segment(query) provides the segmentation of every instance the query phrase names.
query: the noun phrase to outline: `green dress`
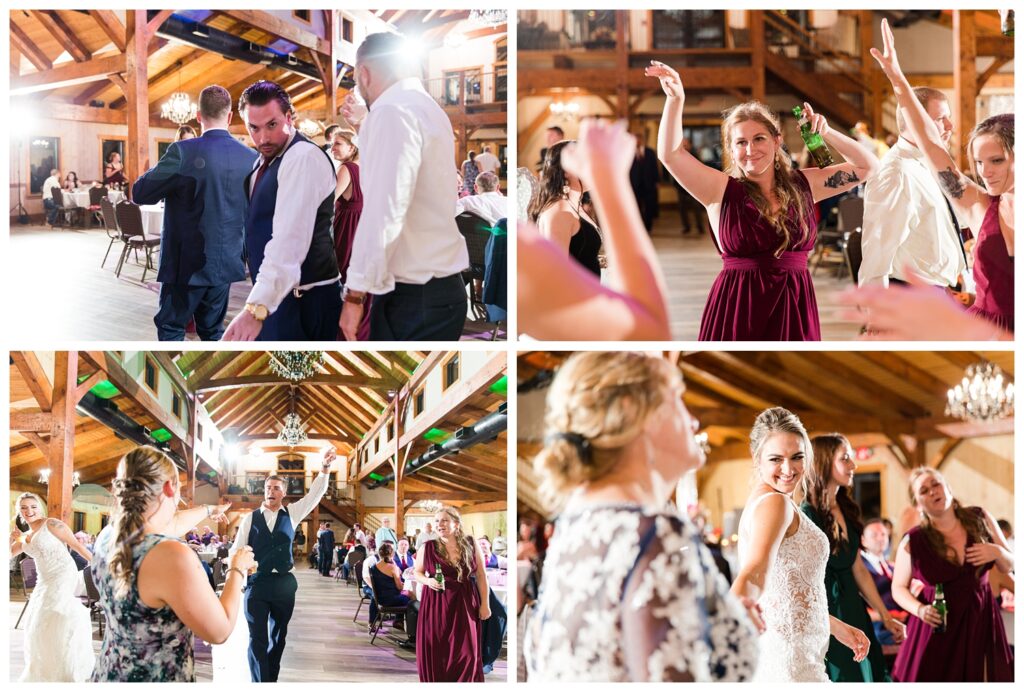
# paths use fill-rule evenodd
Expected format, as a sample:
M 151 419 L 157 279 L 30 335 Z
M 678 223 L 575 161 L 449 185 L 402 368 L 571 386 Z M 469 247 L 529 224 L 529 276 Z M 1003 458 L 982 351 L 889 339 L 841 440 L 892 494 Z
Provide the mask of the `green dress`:
M 837 553 L 830 556 L 826 567 L 825 580 L 829 613 L 843 622 L 862 631 L 869 638 L 870 648 L 868 656 L 860 664 L 853 660 L 853 651 L 831 636 L 825 662 L 829 678 L 835 682 L 876 682 L 891 681 L 880 645 L 875 636 L 873 626 L 853 574 L 853 565 L 859 558 L 860 532 L 851 533 L 848 543 L 840 544 Z M 800 505 L 801 511 L 816 524 L 820 530 L 825 531 L 824 523 L 816 510 L 806 501 Z

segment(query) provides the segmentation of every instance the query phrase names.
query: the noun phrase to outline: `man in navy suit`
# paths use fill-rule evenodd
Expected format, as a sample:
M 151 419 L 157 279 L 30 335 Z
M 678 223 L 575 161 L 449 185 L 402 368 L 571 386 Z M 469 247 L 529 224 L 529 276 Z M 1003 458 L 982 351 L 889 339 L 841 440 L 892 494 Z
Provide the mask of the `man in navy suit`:
M 321 529 L 318 533 L 319 557 L 319 561 L 318 565 L 321 575 L 329 577 L 334 553 L 335 538 L 329 522 L 321 522 Z
M 153 204 L 165 199 L 158 280 L 161 284 L 159 309 L 154 319 L 160 340 L 183 340 L 187 323 L 194 318 L 198 335 L 204 340 L 219 340 L 223 333 L 231 282 L 245 280 L 243 256 L 244 225 L 247 197 L 244 183 L 257 157 L 254 150 L 238 142 L 227 129 L 232 117 L 231 96 L 223 87 L 212 85 L 201 91 L 197 119 L 202 127 L 203 136 L 171 144 L 156 166 L 141 176 L 133 185 L 133 200 L 139 204 Z

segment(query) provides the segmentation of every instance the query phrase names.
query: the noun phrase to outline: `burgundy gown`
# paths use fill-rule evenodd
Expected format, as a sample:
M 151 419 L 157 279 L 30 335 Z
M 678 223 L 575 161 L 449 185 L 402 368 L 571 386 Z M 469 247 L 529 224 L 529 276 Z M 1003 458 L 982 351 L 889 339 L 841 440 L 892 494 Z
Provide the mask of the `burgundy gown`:
M 424 544 L 424 569 L 427 575 L 435 574 L 436 566 L 440 565 L 444 577 L 445 591 L 423 588 L 417 628 L 417 668 L 421 682 L 484 682 L 482 655 L 482 631 L 479 616 L 480 600 L 479 591 L 470 574 L 464 574 L 462 580 L 458 580 L 455 567 L 438 558 L 436 551 L 437 541 L 432 539 Z M 472 565 L 475 571 L 475 554 Z
M 351 258 L 356 229 L 362 212 L 363 198 L 360 183 L 358 163 L 346 162 L 342 165 L 349 171 L 351 178 L 351 199 L 347 200 L 341 197 L 335 200 L 333 229 L 336 254 L 342 285 L 346 283 L 347 271 Z M 372 306 L 372 296 L 367 296 L 364 312 L 357 334 L 359 341 L 369 340 L 370 311 Z M 339 328 L 337 340 L 346 341 L 345 337 Z
M 1013 259 L 1009 254 L 999 223 L 999 197 L 990 197 L 990 203 L 977 236 L 973 273 L 976 284 L 976 300 L 967 312 L 983 317 L 1001 328 L 1010 332 L 1014 331 L 1014 272 Z
M 791 212 L 788 224 L 792 240 L 789 248 L 777 259 L 773 254 L 781 241 L 778 233 L 760 213 L 741 182 L 730 177 L 723 196 L 716 244 L 723 258 L 723 268 L 713 284 L 702 316 L 699 341 L 805 341 L 820 340 L 819 317 L 812 280 L 807 266 L 808 256 L 817 241 L 812 192 L 804 174 L 795 170 L 793 180 L 805 199 L 809 234 L 800 241 L 801 227 L 795 212 Z
M 933 600 L 936 583 L 942 583 L 947 607 L 947 631 L 940 635 L 913 614 L 908 618 L 907 637 L 900 647 L 893 669 L 893 679 L 900 682 L 965 682 L 970 681 L 1013 682 L 1013 655 L 1008 643 L 1001 614 L 989 584 L 988 571 L 992 563 L 980 568 L 965 562 L 962 566 L 955 565 L 935 554 L 921 528 L 915 526 L 908 533 L 912 558 L 912 577 L 924 583 L 924 589 L 917 599 L 924 603 Z M 980 508 L 969 508 L 973 512 L 981 513 Z M 989 663 L 986 674 L 986 659 Z

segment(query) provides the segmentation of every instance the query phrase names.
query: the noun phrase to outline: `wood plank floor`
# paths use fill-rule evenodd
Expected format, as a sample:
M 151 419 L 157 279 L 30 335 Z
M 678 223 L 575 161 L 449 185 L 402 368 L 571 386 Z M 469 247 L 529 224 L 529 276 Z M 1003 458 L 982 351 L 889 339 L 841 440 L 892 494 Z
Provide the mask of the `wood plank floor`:
M 709 235 L 681 235 L 678 216 L 674 210 L 666 209 L 656 222 L 652 238 L 668 285 L 671 329 L 674 339 L 689 341 L 697 339 L 701 317 L 710 289 L 722 266 L 722 262 Z M 835 295 L 852 284 L 848 274 L 837 280 L 831 267 L 823 265 L 813 277 L 823 340 L 851 340 L 857 337 L 860 325 L 838 320 L 839 307 Z
M 351 621 L 359 600 L 356 588 L 321 576 L 315 571 L 302 566 L 297 566 L 296 575 L 299 584 L 295 610 L 290 622 L 287 645 L 282 661 L 280 682 L 366 682 L 395 681 L 418 682 L 414 653 L 405 651 L 379 636 L 372 646 L 366 631 L 367 605 L 361 609 L 358 622 Z M 9 606 L 10 660 L 11 681 L 17 680 L 24 667 L 23 638 L 25 631 L 12 629 L 24 604 L 19 595 L 13 593 Z M 214 678 L 209 648 L 197 644 L 196 667 L 198 681 L 210 681 Z M 487 682 L 507 682 L 508 662 L 503 658 L 496 662 L 493 672 L 486 676 Z M 100 643 L 97 639 L 93 645 L 98 653 Z
M 103 229 L 81 230 L 52 229 L 48 227 L 12 225 L 10 229 L 9 256 L 9 285 L 19 292 L 8 299 L 8 323 L 15 333 L 39 343 L 52 343 L 56 341 L 157 341 L 153 318 L 157 311 L 159 287 L 155 270 L 147 271 L 145 284 L 141 281 L 143 267 L 132 259 L 126 262 L 119 279 L 114 274 L 121 245 L 115 242 L 103 269 L 100 265 L 110 241 Z M 231 287 L 227 320 L 232 319 L 243 307 L 252 285 L 247 281 L 234 283 Z M 480 337 L 481 329 L 468 324 L 463 339 Z M 185 336 L 190 340 L 199 340 L 195 334 Z

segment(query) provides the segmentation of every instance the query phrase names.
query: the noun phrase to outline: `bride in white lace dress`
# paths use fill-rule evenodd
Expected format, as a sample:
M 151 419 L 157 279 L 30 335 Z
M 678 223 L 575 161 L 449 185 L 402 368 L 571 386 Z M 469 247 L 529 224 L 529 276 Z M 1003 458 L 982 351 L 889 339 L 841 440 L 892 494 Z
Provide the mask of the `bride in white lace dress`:
M 28 492 L 18 497 L 18 517 L 20 526 L 11 533 L 11 556 L 23 552 L 34 560 L 38 578 L 24 619 L 24 652 L 26 665 L 19 682 L 83 682 L 89 679 L 94 663 L 91 622 L 88 609 L 74 594 L 80 575 L 69 551 L 69 547 L 91 561 L 92 556 L 62 521 L 46 518 L 39 497 Z
M 529 681 L 749 681 L 757 661 L 756 628 L 742 601 L 732 596 L 696 529 L 667 502 L 680 478 L 704 461 L 694 437 L 693 422 L 682 401 L 683 386 L 679 370 L 668 360 L 636 353 L 587 352 L 574 355 L 560 368 L 549 391 L 545 446 L 534 463 L 547 491 L 564 504 L 544 561 L 539 597 L 527 626 L 524 649 Z
M 731 589 L 734 594 L 755 599 L 762 612 L 766 630 L 760 639 L 761 651 L 755 681 L 782 682 L 829 682 L 825 664 L 830 634 L 852 650 L 856 661 L 864 660 L 870 643 L 862 632 L 829 615 L 824 576 L 829 553 L 828 538 L 793 503 L 792 494 L 799 485 L 812 453 L 806 431 L 796 415 L 782 408 L 771 408 L 759 414 L 751 432 L 751 451 L 755 462 L 756 482 L 739 522 L 739 547 L 740 569 Z

